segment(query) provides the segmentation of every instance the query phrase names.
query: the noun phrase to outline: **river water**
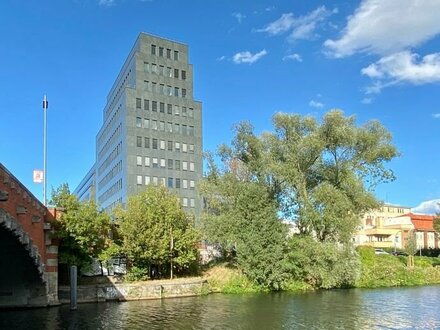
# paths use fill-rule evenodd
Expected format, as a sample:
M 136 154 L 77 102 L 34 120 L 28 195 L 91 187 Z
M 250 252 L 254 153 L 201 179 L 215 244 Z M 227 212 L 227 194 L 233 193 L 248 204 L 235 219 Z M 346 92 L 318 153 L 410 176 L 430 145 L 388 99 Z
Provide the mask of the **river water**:
M 313 293 L 297 294 L 281 293 L 246 295 L 234 295 L 214 294 L 200 297 L 116 303 L 80 304 L 77 311 L 71 312 L 68 306 L 30 310 L 0 312 L 0 329 L 440 329 L 440 286 L 429 286 L 425 287 L 380 289 L 368 290 L 357 289 L 324 291 Z

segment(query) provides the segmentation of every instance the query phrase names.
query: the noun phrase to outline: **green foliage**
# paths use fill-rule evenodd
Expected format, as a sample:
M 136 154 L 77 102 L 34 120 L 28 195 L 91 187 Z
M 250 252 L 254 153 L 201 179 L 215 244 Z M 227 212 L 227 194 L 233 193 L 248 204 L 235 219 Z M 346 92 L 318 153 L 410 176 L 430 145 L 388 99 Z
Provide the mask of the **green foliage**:
M 57 235 L 60 239 L 59 262 L 71 265 L 74 264 L 83 269 L 86 265 L 90 263 L 90 258 L 97 258 L 107 248 L 112 244 L 109 235 L 112 229 L 109 216 L 105 213 L 98 211 L 97 206 L 93 201 L 79 202 L 76 196 L 71 194 L 67 184 L 63 184 L 58 188 L 52 191 L 52 204 L 64 210 L 58 222 Z
M 269 195 L 264 185 L 257 182 L 245 181 L 239 179 L 235 173 L 229 172 L 221 176 L 211 172 L 211 176 L 201 186 L 208 205 L 208 212 L 204 213 L 203 221 L 204 233 L 208 240 L 219 244 L 225 249 L 233 251 L 236 255 L 236 260 L 240 268 L 249 279 L 262 287 L 279 290 L 286 277 L 284 269 L 284 243 L 287 232 L 285 227 L 277 217 L 276 210 L 276 205 Z
M 359 263 L 357 253 L 349 246 L 344 246 L 336 244 L 332 242 L 319 242 L 309 236 L 301 235 L 293 235 L 289 241 L 288 264 L 289 271 L 295 281 L 304 281 L 312 287 L 325 289 L 350 287 L 354 286 L 356 280 L 359 275 Z
M 196 247 L 199 235 L 193 226 L 193 219 L 182 208 L 177 197 L 171 193 L 164 187 L 157 187 L 149 186 L 146 190 L 134 196 L 129 197 L 126 210 L 116 208 L 114 214 L 119 223 L 119 232 L 122 238 L 122 250 L 135 267 L 145 268 L 152 264 L 159 266 L 164 272 L 169 264 L 172 270 L 182 271 L 190 267 L 198 259 L 198 252 Z
M 128 282 L 143 281 L 147 280 L 148 278 L 148 269 L 136 267 L 137 266 L 134 266 L 130 268 L 127 273 L 124 277 L 124 280 Z

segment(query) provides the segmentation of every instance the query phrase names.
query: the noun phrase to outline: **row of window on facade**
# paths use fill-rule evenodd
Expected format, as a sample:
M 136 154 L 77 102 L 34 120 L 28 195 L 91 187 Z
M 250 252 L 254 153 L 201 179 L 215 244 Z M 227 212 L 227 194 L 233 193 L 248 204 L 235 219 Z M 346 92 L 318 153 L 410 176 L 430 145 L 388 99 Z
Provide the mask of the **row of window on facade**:
M 164 150 L 180 152 L 187 153 L 194 153 L 194 144 L 190 144 L 173 141 L 167 141 L 159 139 L 146 137 L 137 136 L 136 142 L 136 146 L 138 147 L 151 148 L 157 150 Z
M 120 179 L 117 181 L 103 193 L 102 193 L 98 198 L 99 203 L 101 204 L 116 193 L 117 192 L 122 189 L 122 179 Z
M 168 177 L 169 178 L 162 177 L 152 176 L 147 176 L 137 175 L 137 185 L 147 185 L 151 184 L 156 186 L 160 185 L 165 186 L 169 188 L 183 189 L 187 189 L 194 190 L 195 188 L 195 180 L 190 180 L 178 178 Z
M 166 48 L 152 44 L 151 47 L 151 54 L 153 55 L 157 55 L 160 57 L 165 57 L 170 60 L 173 53 L 173 58 L 175 61 L 179 61 L 179 51 L 170 49 L 171 48 Z
M 194 136 L 194 126 L 190 125 L 168 122 L 163 121 L 151 120 L 146 118 L 136 117 L 136 127 L 162 131 L 165 131 L 171 133 L 184 134 L 182 135 Z M 151 126 L 150 124 L 151 121 Z
M 186 80 L 187 75 L 185 70 L 180 70 L 176 68 L 166 67 L 163 65 L 158 65 L 154 63 L 144 62 L 144 71 L 148 73 L 157 74 L 157 75 L 166 77 L 179 79 L 184 80 Z
M 109 212 L 118 205 L 121 205 L 122 203 L 122 197 L 118 198 L 117 200 L 113 202 L 103 209 L 104 211 L 104 212 L 108 213 Z
M 161 158 L 137 156 L 137 166 L 143 166 L 155 168 L 167 168 L 173 170 L 180 170 L 194 172 L 195 170 L 195 163 L 193 162 Z
M 156 82 L 152 82 L 145 80 L 144 81 L 144 90 L 147 91 L 154 93 L 157 93 L 161 95 L 178 97 L 182 98 L 186 98 L 187 96 L 187 91 L 185 88 L 173 87 L 169 85 L 159 84 Z
M 194 108 L 189 108 L 185 106 L 181 106 L 169 104 L 165 104 L 164 102 L 151 101 L 151 108 L 150 105 L 150 100 L 144 98 L 144 110 L 148 111 L 151 109 L 152 112 L 156 112 L 165 113 L 172 115 L 173 114 L 177 116 L 187 117 L 194 118 Z M 142 98 L 136 98 L 136 109 L 142 109 Z

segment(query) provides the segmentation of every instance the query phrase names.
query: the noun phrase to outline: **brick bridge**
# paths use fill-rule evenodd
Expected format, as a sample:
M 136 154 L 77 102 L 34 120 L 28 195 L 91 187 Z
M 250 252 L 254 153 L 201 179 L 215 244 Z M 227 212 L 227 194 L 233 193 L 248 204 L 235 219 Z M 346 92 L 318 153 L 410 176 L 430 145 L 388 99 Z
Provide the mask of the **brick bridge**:
M 16 178 L 0 163 L 0 249 L 1 253 L 0 264 L 0 308 L 11 307 L 27 307 L 46 306 L 58 304 L 58 258 L 58 248 L 56 240 L 52 239 L 53 230 L 52 225 L 55 221 L 56 213 L 55 209 L 48 209 Z

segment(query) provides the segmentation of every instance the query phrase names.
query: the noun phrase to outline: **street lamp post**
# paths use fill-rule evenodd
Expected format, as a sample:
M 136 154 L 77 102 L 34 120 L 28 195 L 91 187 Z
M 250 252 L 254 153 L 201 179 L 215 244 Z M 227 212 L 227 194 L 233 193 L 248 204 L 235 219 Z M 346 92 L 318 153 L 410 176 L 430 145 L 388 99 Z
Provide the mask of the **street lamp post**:
M 43 102 L 44 122 L 44 158 L 43 179 L 43 202 L 46 207 L 47 205 L 47 117 L 48 101 L 46 95 L 44 95 Z

